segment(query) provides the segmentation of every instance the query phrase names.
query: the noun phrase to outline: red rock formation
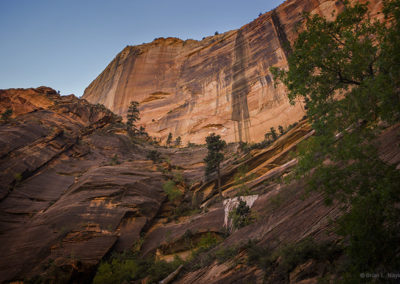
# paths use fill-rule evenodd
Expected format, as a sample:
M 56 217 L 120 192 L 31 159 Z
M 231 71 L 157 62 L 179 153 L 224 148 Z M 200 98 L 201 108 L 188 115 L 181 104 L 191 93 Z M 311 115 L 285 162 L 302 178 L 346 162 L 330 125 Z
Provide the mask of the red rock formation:
M 223 240 L 225 211 L 215 188 L 216 180 L 212 175 L 207 182 L 203 181 L 204 172 L 203 161 L 207 151 L 205 147 L 179 148 L 152 147 L 129 138 L 118 118 L 106 109 L 71 96 L 61 98 L 52 89 L 4 90 L 2 96 L 12 102 L 11 107 L 18 110 L 18 96 L 27 97 L 30 105 L 39 100 L 44 102 L 31 111 L 23 113 L 0 125 L 0 276 L 0 282 L 26 279 L 35 276 L 61 283 L 73 282 L 86 283 L 91 281 L 98 263 L 109 253 L 129 249 L 140 239 L 142 255 L 156 254 L 161 259 L 172 260 L 175 254 L 187 258 L 205 234 L 212 233 L 222 242 L 215 249 L 240 245 L 251 239 L 275 249 L 281 244 L 293 242 L 309 236 L 316 240 L 335 239 L 330 233 L 331 220 L 340 215 L 338 207 L 325 207 L 322 195 L 315 193 L 303 201 L 304 185 L 301 181 L 287 185 L 279 183 L 278 178 L 294 165 L 290 152 L 311 133 L 310 126 L 302 122 L 265 149 L 253 150 L 249 153 L 237 153 L 235 145 L 229 145 L 221 172 L 224 198 L 234 198 L 242 189 L 238 186 L 236 175 L 242 165 L 247 167 L 245 185 L 252 195 L 258 195 L 251 209 L 257 218 L 253 224 L 233 232 L 228 238 Z M 231 261 L 222 263 L 214 262 L 190 271 L 181 272 L 177 279 L 178 283 L 230 283 L 244 279 L 258 283 L 265 277 L 264 272 L 253 266 L 242 266 L 239 270 Z M 399 149 L 392 146 L 398 144 L 400 125 L 396 125 L 386 130 L 377 142 L 382 159 L 398 165 L 400 161 Z M 183 196 L 174 202 L 168 201 L 162 186 L 166 179 L 171 179 L 177 172 L 183 175 L 186 184 Z M 166 162 L 156 165 L 146 157 L 146 153 L 155 149 L 160 152 Z M 235 256 L 235 261 L 246 264 L 244 252 Z M 55 270 L 66 278 L 62 281 L 54 274 Z M 189 210 L 188 214 L 182 214 L 182 210 Z
M 290 0 L 239 29 L 209 37 L 201 41 L 189 40 L 184 41 L 174 38 L 159 38 L 150 43 L 137 46 L 127 46 L 87 88 L 83 97 L 93 103 L 101 103 L 113 111 L 125 117 L 128 106 L 131 100 L 140 101 L 141 123 L 151 135 L 165 139 L 170 131 L 174 137 L 181 136 L 183 143 L 189 142 L 204 143 L 205 136 L 212 132 L 219 134 L 227 141 L 261 141 L 270 127 L 285 126 L 299 120 L 304 114 L 301 104 L 291 107 L 285 95 L 285 90 L 281 84 L 276 90 L 268 67 L 275 66 L 282 67 L 286 66 L 286 58 L 290 50 L 289 43 L 293 42 L 296 36 L 296 28 L 302 21 L 302 12 L 316 13 L 329 17 L 343 7 L 341 1 L 317 0 Z M 371 1 L 370 7 L 373 14 L 377 12 L 381 5 L 380 1 Z

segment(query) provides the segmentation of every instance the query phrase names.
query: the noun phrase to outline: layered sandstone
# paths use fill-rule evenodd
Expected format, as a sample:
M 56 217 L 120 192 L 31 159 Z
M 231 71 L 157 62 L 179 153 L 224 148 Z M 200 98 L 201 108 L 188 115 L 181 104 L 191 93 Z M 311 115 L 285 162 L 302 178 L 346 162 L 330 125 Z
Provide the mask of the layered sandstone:
M 112 253 L 131 249 L 140 244 L 140 253 L 145 257 L 154 255 L 159 259 L 170 261 L 177 255 L 186 260 L 198 248 L 201 238 L 211 233 L 220 241 L 215 250 L 240 246 L 252 240 L 275 251 L 282 245 L 310 237 L 317 241 L 336 240 L 330 229 L 333 220 L 342 214 L 338 207 L 326 207 L 321 194 L 314 193 L 304 200 L 304 182 L 300 181 L 288 185 L 281 182 L 279 178 L 292 169 L 296 162 L 292 155 L 298 144 L 314 133 L 304 120 L 266 148 L 245 153 L 237 149 L 237 145 L 229 145 L 225 153 L 226 158 L 221 166 L 221 188 L 226 204 L 218 198 L 216 175 L 212 175 L 205 181 L 203 160 L 208 150 L 203 146 L 184 148 L 168 148 L 152 146 L 139 137 L 129 137 L 120 119 L 106 109 L 71 96 L 61 97 L 49 88 L 2 91 L 3 103 L 18 113 L 20 97 L 27 99 L 27 104 L 36 106 L 30 111 L 26 110 L 0 125 L 0 282 L 28 279 L 56 283 L 90 283 L 99 263 Z M 183 270 L 176 278 L 177 283 L 232 283 L 244 278 L 257 284 L 268 278 L 270 283 L 277 283 L 275 278 L 253 265 L 246 264 L 246 253 L 243 248 L 234 258 L 221 263 L 217 261 Z M 242 194 L 244 187 L 250 193 L 242 199 L 250 199 L 252 214 L 257 217 L 252 224 L 233 232 L 225 239 L 230 202 Z M 399 124 L 386 130 L 377 141 L 380 156 L 386 161 L 398 166 L 400 162 L 399 148 L 392 146 L 399 144 L 399 126 Z M 182 196 L 174 201 L 168 199 L 163 189 L 164 182 L 180 175 Z M 150 150 L 159 150 L 163 161 L 155 163 L 147 158 Z M 244 183 L 238 184 L 237 174 L 246 169 Z M 324 276 L 324 269 L 311 276 Z M 316 263 L 317 266 L 327 267 L 327 263 Z
M 290 105 L 282 85 L 274 89 L 274 81 L 269 70 L 271 66 L 283 67 L 287 65 L 287 57 L 290 52 L 290 45 L 296 37 L 296 28 L 302 24 L 302 12 L 316 13 L 329 17 L 343 8 L 342 1 L 316 0 L 290 0 L 239 29 L 206 38 L 202 41 L 188 40 L 184 41 L 176 38 L 159 38 L 150 43 L 137 46 L 127 46 L 87 88 L 83 97 L 93 103 L 100 103 L 115 112 L 125 117 L 130 101 L 140 101 L 141 119 L 140 124 L 145 126 L 150 135 L 165 139 L 170 131 L 174 137 L 182 136 L 183 143 L 189 142 L 204 143 L 205 136 L 212 132 L 219 134 L 227 141 L 260 141 L 271 127 L 285 126 L 299 120 L 304 114 L 301 104 Z M 371 1 L 370 8 L 374 15 L 381 5 L 380 1 Z

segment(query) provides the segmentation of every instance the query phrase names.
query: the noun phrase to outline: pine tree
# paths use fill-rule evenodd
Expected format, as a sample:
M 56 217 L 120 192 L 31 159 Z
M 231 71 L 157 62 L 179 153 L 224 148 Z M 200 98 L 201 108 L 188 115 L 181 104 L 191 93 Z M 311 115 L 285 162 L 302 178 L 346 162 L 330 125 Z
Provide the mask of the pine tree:
M 175 141 L 175 146 L 180 146 L 181 144 L 181 138 L 182 137 L 178 136 Z
M 274 142 L 277 138 L 278 137 L 275 129 L 273 128 L 275 127 L 271 127 L 270 130 L 270 132 L 273 140 Z
M 211 133 L 206 139 L 208 153 L 205 159 L 204 160 L 206 163 L 206 167 L 205 172 L 206 176 L 209 176 L 212 172 L 216 171 L 217 173 L 217 178 L 219 195 L 222 197 L 221 186 L 220 167 L 220 163 L 224 160 L 224 155 L 220 152 L 226 147 L 226 143 L 223 139 L 222 141 L 220 135 L 215 135 L 215 133 Z
M 131 101 L 130 105 L 128 109 L 127 118 L 127 125 L 128 131 L 135 133 L 137 131 L 135 123 L 136 121 L 140 120 L 140 113 L 138 108 L 139 104 L 139 103 L 135 101 Z
M 171 131 L 168 135 L 166 143 L 168 147 L 169 145 L 170 147 L 171 142 L 172 144 L 172 139 L 173 137 Z
M 280 125 L 279 124 L 278 128 L 280 135 L 283 135 L 284 133 L 284 128 Z

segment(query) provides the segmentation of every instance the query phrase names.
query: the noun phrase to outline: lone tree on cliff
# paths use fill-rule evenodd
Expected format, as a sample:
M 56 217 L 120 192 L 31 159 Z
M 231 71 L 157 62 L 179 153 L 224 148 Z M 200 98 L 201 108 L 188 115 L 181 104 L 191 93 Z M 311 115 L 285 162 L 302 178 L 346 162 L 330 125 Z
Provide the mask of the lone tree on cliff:
M 175 141 L 175 146 L 180 146 L 181 144 L 181 138 L 182 137 L 178 136 Z
M 315 132 L 299 149 L 299 161 L 293 176 L 306 180 L 310 189 L 321 191 L 325 194 L 326 201 L 338 200 L 346 210 L 338 222 L 338 231 L 347 241 L 346 253 L 349 259 L 348 275 L 344 275 L 350 284 L 360 282 L 360 273 L 366 271 L 391 271 L 396 267 L 400 267 L 399 244 L 400 229 L 399 225 L 400 213 L 398 206 L 400 202 L 400 172 L 395 166 L 381 160 L 378 154 L 377 144 L 377 136 L 382 134 L 386 127 L 396 125 L 400 120 L 400 0 L 384 1 L 383 11 L 386 21 L 373 20 L 367 15 L 368 9 L 366 4 L 350 4 L 346 0 L 344 11 L 333 21 L 329 21 L 317 15 L 306 15 L 305 31 L 299 34 L 288 60 L 289 70 L 272 69 L 275 79 L 282 82 L 287 86 L 289 99 L 293 105 L 297 99 L 305 101 L 307 116 Z
M 138 108 L 139 104 L 137 101 L 131 101 L 130 105 L 128 109 L 127 118 L 127 127 L 129 132 L 133 132 L 134 133 L 137 131 L 135 123 L 136 121 L 140 120 L 140 113 Z
M 216 171 L 217 173 L 218 188 L 219 194 L 222 198 L 221 186 L 220 169 L 220 163 L 224 160 L 224 155 L 220 152 L 226 147 L 226 143 L 223 139 L 222 141 L 220 135 L 215 135 L 215 133 L 211 133 L 206 139 L 208 153 L 205 159 L 204 160 L 206 163 L 206 167 L 205 172 L 206 176 L 209 176 L 212 172 Z
M 280 135 L 283 135 L 285 132 L 283 126 L 279 125 L 278 128 Z
M 171 131 L 168 135 L 166 143 L 168 147 L 169 145 L 170 147 L 171 142 L 172 144 L 172 139 L 173 137 Z
M 274 142 L 278 137 L 276 131 L 274 127 L 271 127 L 270 130 L 271 135 Z

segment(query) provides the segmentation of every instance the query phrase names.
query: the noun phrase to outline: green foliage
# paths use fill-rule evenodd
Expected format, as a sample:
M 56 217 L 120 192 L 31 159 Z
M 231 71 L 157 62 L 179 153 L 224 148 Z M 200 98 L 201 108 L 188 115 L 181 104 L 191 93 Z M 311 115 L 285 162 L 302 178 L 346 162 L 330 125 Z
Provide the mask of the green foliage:
M 127 126 L 129 131 L 131 131 L 135 132 L 136 130 L 135 122 L 139 120 L 140 120 L 140 113 L 138 107 L 139 107 L 139 103 L 135 101 L 131 101 L 130 105 L 128 109 L 127 118 Z
M 200 248 L 206 250 L 210 248 L 214 247 L 218 244 L 218 240 L 215 236 L 215 235 L 210 232 L 208 232 L 208 233 L 202 236 L 197 245 L 199 249 Z
M 277 257 L 269 247 L 259 246 L 256 245 L 255 241 L 249 240 L 249 241 L 246 246 L 247 253 L 248 257 L 247 260 L 250 265 L 256 265 L 268 273 L 270 273 L 274 267 L 274 264 L 277 258 Z
M 184 183 L 184 176 L 183 176 L 181 171 L 175 171 L 171 174 L 173 174 L 173 180 L 177 183 L 182 183 L 180 184 Z
M 270 141 L 267 139 L 266 139 L 262 141 L 257 143 L 253 143 L 239 142 L 239 148 L 242 152 L 247 153 L 254 149 L 263 149 L 271 145 L 271 141 Z
M 12 113 L 13 113 L 12 109 L 9 108 L 5 110 L 1 115 L 1 120 L 5 122 L 8 122 L 11 117 Z
M 249 241 L 246 247 L 248 258 L 248 263 L 252 265 L 256 265 L 265 271 L 269 275 L 273 274 L 276 278 L 275 281 L 288 281 L 290 272 L 292 272 L 297 266 L 302 264 L 311 259 L 313 259 L 321 263 L 326 262 L 332 263 L 341 253 L 341 248 L 335 244 L 328 242 L 317 243 L 310 238 L 306 238 L 296 243 L 288 244 L 278 249 L 274 250 L 270 249 L 268 246 L 259 246 L 253 241 Z
M 143 279 L 143 278 L 149 277 L 149 283 L 157 283 L 179 267 L 183 262 L 182 260 L 176 257 L 172 262 L 168 263 L 164 261 L 157 261 L 153 259 L 144 259 L 136 253 L 129 252 L 125 252 L 120 254 L 113 254 L 108 261 L 103 261 L 99 266 L 93 281 L 94 284 L 99 283 L 120 283 Z
M 165 184 L 164 182 L 163 189 L 164 191 L 167 195 L 169 200 L 172 201 L 173 201 L 181 196 L 182 196 L 183 193 L 176 187 L 176 183 L 172 180 L 168 180 Z
M 22 178 L 22 174 L 21 173 L 17 173 L 14 175 L 14 179 L 17 184 L 21 182 Z
M 168 135 L 166 143 L 168 147 L 172 142 L 172 134 L 171 131 Z
M 148 133 L 145 131 L 145 127 L 141 126 L 140 127 L 138 133 L 140 135 L 148 137 Z
M 382 131 L 380 125 L 393 125 L 400 121 L 400 0 L 384 1 L 385 22 L 373 21 L 367 16 L 367 5 L 357 3 L 352 6 L 346 1 L 346 9 L 333 21 L 329 21 L 317 15 L 306 15 L 306 30 L 300 34 L 294 45 L 293 52 L 288 58 L 289 70 L 272 69 L 275 79 L 284 83 L 289 91 L 288 97 L 293 104 L 298 97 L 304 101 L 308 119 L 316 133 L 299 148 L 299 162 L 293 177 L 306 179 L 311 190 L 318 190 L 325 193 L 326 201 L 339 200 L 348 213 L 338 222 L 338 232 L 350 240 L 345 251 L 350 258 L 350 265 L 347 269 L 356 279 L 360 272 L 371 271 L 390 271 L 399 265 L 399 223 L 400 213 L 397 205 L 400 200 L 400 175 L 398 170 L 380 160 L 373 141 Z
M 229 217 L 232 221 L 232 225 L 234 229 L 239 229 L 248 225 L 253 221 L 251 216 L 251 212 L 250 208 L 246 203 L 245 201 L 239 199 L 239 203 L 237 207 L 229 213 Z
M 161 162 L 162 158 L 161 157 L 161 153 L 156 150 L 152 150 L 147 154 L 147 158 L 151 160 L 155 163 Z
M 206 163 L 206 175 L 208 175 L 215 171 L 219 169 L 220 163 L 224 160 L 224 155 L 220 152 L 226 147 L 226 143 L 223 139 L 222 141 L 220 135 L 215 135 L 215 133 L 211 133 L 206 139 L 208 153 L 205 159 L 204 160 Z
M 278 136 L 274 127 L 271 127 L 270 129 L 270 133 L 273 141 L 275 141 L 278 137 Z
M 182 137 L 178 136 L 175 141 L 175 146 L 180 146 L 181 144 L 181 138 Z
M 231 259 L 237 255 L 239 249 L 236 247 L 222 247 L 215 252 L 215 256 L 218 262 L 221 263 L 225 262 L 230 259 Z
M 254 175 L 250 175 L 246 177 L 246 175 L 248 171 L 248 166 L 245 164 L 239 167 L 237 172 L 234 176 L 234 183 L 237 187 L 239 190 L 237 194 L 239 196 L 243 196 L 250 195 L 251 193 L 249 188 L 247 187 L 246 182 L 252 179 Z
M 283 135 L 285 132 L 283 126 L 279 125 L 278 128 L 280 135 Z
M 196 144 L 194 143 L 192 143 L 189 141 L 188 140 L 187 147 L 191 148 L 196 146 Z
M 277 253 L 280 258 L 279 264 L 277 268 L 277 272 L 281 275 L 287 280 L 289 279 L 289 273 L 295 268 L 299 265 L 305 263 L 307 260 L 312 259 L 322 262 L 326 260 L 332 261 L 337 255 L 340 251 L 340 248 L 332 244 L 326 242 L 322 243 L 315 243 L 312 239 L 308 238 L 297 243 L 286 245 Z

